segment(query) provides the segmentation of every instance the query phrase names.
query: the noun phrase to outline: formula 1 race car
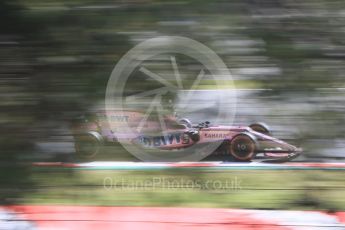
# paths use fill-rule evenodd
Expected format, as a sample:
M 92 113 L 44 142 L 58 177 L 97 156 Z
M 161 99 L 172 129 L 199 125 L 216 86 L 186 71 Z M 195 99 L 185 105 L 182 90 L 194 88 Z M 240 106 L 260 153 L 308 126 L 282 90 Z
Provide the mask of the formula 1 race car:
M 248 126 L 228 126 L 212 125 L 208 122 L 201 123 L 197 125 L 193 125 L 188 119 L 175 119 L 178 124 L 162 135 L 147 135 L 139 133 L 130 140 L 131 144 L 140 145 L 145 148 L 164 150 L 171 150 L 185 149 L 192 146 L 210 143 L 219 143 L 219 147 L 215 153 L 221 152 L 228 156 L 228 160 L 245 161 L 259 160 L 269 162 L 281 162 L 288 161 L 300 155 L 302 150 L 279 139 L 272 137 L 269 128 L 264 123 L 255 123 Z M 100 151 L 100 147 L 106 144 L 117 143 L 121 137 L 107 128 L 106 122 L 102 122 L 97 119 L 86 119 L 83 124 L 74 130 L 76 152 L 79 157 L 89 159 L 94 157 Z M 128 122 L 130 116 L 141 116 L 133 112 L 126 117 L 116 119 Z M 171 122 L 174 118 L 168 117 L 166 121 Z

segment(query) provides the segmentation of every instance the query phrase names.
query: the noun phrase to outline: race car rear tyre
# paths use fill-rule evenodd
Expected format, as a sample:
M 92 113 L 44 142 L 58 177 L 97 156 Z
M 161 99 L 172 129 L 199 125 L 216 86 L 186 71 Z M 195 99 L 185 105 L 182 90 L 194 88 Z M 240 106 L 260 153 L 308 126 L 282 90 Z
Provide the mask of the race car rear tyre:
M 231 140 L 230 147 L 230 153 L 235 160 L 240 161 L 250 161 L 254 157 L 256 149 L 256 144 L 252 137 L 249 135 L 244 133 L 236 136 Z
M 103 144 L 103 139 L 101 135 L 97 132 L 92 131 L 87 133 L 79 135 L 75 137 L 75 145 L 76 153 L 79 158 L 86 159 L 90 159 L 94 157 L 99 153 L 100 149 Z
M 250 128 L 255 131 L 266 135 L 271 136 L 272 134 L 269 128 L 266 124 L 259 122 L 260 123 L 256 123 L 249 125 Z

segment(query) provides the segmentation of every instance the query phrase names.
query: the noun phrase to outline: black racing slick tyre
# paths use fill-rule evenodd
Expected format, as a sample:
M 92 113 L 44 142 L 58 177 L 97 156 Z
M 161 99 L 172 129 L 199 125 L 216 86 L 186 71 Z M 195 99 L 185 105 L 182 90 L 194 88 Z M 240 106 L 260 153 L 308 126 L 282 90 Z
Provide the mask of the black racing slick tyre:
M 230 144 L 230 153 L 233 158 L 237 161 L 250 161 L 254 158 L 256 149 L 256 143 L 254 139 L 249 135 L 245 133 L 244 133 L 236 135 L 231 141 Z
M 97 132 L 87 132 L 89 133 L 82 134 L 75 136 L 75 146 L 76 154 L 78 158 L 85 159 L 91 159 L 95 157 L 99 152 L 101 147 L 103 144 L 103 139 L 101 135 Z

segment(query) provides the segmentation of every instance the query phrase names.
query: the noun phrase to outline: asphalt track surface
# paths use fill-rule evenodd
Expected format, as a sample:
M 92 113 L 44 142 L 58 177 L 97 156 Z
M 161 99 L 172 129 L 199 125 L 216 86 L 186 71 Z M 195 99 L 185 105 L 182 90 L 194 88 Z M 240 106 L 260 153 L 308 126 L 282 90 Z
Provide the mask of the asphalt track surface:
M 274 164 L 254 162 L 246 163 L 213 162 L 187 162 L 165 163 L 134 162 L 113 162 L 106 161 L 102 162 L 74 163 L 50 162 L 40 162 L 34 163 L 35 168 L 52 168 L 84 170 L 153 170 L 176 169 L 187 169 L 194 170 L 192 169 L 215 170 L 345 170 L 345 163 L 309 163 L 305 162 L 301 163 L 294 162 L 288 163 L 280 163 L 282 164 L 274 163 Z

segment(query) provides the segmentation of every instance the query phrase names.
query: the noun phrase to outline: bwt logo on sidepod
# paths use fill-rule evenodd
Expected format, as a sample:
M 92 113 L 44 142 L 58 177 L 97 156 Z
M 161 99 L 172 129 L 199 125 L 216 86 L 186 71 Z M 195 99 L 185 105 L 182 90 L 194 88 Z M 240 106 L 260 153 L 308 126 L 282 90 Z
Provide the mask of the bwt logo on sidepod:
M 169 134 L 160 136 L 141 136 L 138 138 L 140 143 L 144 145 L 146 147 L 152 147 L 167 146 L 181 143 L 184 144 L 188 144 L 190 143 L 190 139 L 188 135 L 189 134 L 183 133 L 171 133 L 173 134 Z

